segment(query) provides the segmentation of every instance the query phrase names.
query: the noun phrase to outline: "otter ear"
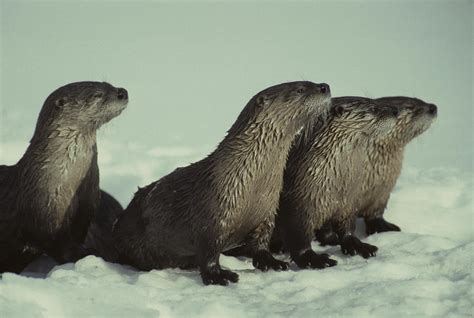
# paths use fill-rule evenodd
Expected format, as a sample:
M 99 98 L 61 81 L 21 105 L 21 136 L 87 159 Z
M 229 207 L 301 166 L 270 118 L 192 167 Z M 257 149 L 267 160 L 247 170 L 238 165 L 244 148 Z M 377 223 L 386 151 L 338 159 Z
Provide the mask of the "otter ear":
M 66 104 L 67 100 L 67 98 L 63 97 L 60 98 L 55 101 L 55 106 L 59 108 L 60 107 L 64 106 Z
M 268 104 L 268 98 L 267 98 L 264 96 L 258 96 L 256 100 L 256 105 L 260 107 L 262 107 Z
M 331 110 L 331 114 L 336 117 L 339 116 L 341 116 L 344 112 L 344 107 L 340 106 L 333 106 Z

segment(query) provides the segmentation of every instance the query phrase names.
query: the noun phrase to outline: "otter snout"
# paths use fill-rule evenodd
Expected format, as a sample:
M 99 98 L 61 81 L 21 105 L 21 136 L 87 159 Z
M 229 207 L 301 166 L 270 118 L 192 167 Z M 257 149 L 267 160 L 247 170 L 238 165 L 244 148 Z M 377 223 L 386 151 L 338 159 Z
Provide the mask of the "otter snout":
M 122 88 L 118 88 L 117 93 L 117 98 L 120 100 L 128 100 L 128 93 L 126 89 Z
M 428 111 L 427 109 L 428 114 L 433 115 L 431 116 L 436 116 L 437 114 L 437 106 L 433 104 L 428 104 Z
M 316 84 L 316 89 L 318 93 L 325 94 L 330 94 L 330 86 L 328 84 L 324 83 L 319 83 L 321 84 Z
M 436 117 L 437 115 L 437 106 L 433 104 L 423 104 L 425 105 L 421 105 L 414 110 L 414 114 L 416 115 L 420 115 L 427 114 L 433 117 Z

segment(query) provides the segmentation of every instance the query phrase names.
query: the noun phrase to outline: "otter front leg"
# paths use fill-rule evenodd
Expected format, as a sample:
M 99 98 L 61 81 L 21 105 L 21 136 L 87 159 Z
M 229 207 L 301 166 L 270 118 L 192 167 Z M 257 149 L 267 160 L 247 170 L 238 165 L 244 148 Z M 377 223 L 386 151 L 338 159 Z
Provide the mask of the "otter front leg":
M 94 254 L 92 250 L 84 248 L 82 245 L 74 243 L 69 244 L 63 244 L 59 246 L 56 246 L 47 250 L 46 249 L 47 254 L 55 259 L 58 263 L 63 264 L 61 263 L 75 262 L 89 255 L 93 255 Z
M 0 256 L 0 276 L 1 278 L 1 273 L 6 272 L 21 273 L 29 263 L 30 263 L 37 257 L 41 255 L 41 252 L 31 247 L 12 244 L 11 243 L 7 245 L 3 244 L 0 244 L 0 249 L 2 252 Z
M 365 258 L 368 258 L 372 256 L 375 256 L 378 249 L 376 246 L 361 242 L 354 234 L 355 226 L 355 217 L 352 218 L 344 220 L 336 221 L 334 226 L 340 239 L 340 243 L 343 254 L 348 255 L 354 255 L 358 254 Z
M 281 235 L 277 229 L 275 228 L 270 240 L 269 246 L 269 250 L 274 254 L 281 254 L 285 252 L 285 250 L 282 239 L 281 240 Z
M 248 244 L 249 250 L 252 256 L 253 260 L 253 264 L 255 268 L 259 269 L 264 272 L 270 269 L 277 270 L 287 270 L 289 267 L 289 263 L 275 259 L 269 250 L 269 246 L 271 237 L 274 229 L 274 218 L 272 217 L 262 223 L 250 234 L 250 238 Z
M 225 270 L 221 268 L 219 262 L 219 258 L 221 251 L 217 246 L 216 238 L 213 239 L 209 236 L 202 240 L 198 250 L 197 259 L 200 270 L 202 280 L 205 285 L 211 285 L 209 284 L 226 286 L 231 282 L 235 283 L 238 282 L 239 276 L 235 273 L 229 270 Z
M 62 264 L 62 263 L 75 262 L 89 255 L 93 254 L 92 250 L 87 249 L 79 243 L 74 240 L 69 233 L 56 234 L 52 242 L 47 243 L 44 249 L 47 254 L 53 258 L 59 263 Z
M 319 229 L 315 230 L 315 236 L 317 241 L 319 241 L 322 246 L 329 245 L 334 245 L 332 246 L 340 245 L 340 240 L 337 234 L 334 230 L 332 226 L 331 222 L 328 222 Z
M 302 214 L 295 214 L 291 215 L 284 212 L 280 211 L 277 221 L 285 248 L 290 252 L 291 259 L 296 263 L 299 268 L 307 268 L 320 269 L 337 265 L 337 261 L 329 258 L 328 254 L 318 254 L 310 248 L 313 237 L 313 226 L 308 222 L 302 221 L 306 218 L 301 218 Z M 310 217 L 306 217 L 307 220 Z

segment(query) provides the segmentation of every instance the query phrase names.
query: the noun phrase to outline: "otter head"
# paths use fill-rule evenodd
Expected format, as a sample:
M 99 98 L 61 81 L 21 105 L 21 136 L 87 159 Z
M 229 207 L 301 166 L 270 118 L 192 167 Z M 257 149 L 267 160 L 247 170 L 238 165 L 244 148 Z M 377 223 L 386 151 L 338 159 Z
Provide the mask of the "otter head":
M 346 133 L 362 137 L 369 140 L 382 140 L 388 137 L 395 127 L 397 119 L 397 109 L 393 107 L 376 104 L 373 100 L 367 98 L 357 97 L 342 97 L 333 99 L 333 104 L 331 109 L 332 125 L 339 131 L 343 130 Z
M 393 141 L 401 144 L 402 145 L 406 144 L 419 135 L 428 129 L 437 116 L 437 109 L 436 105 L 427 103 L 417 98 L 401 97 L 384 97 L 376 100 L 378 103 L 387 107 L 393 107 L 398 111 L 396 125 L 390 137 Z
M 49 95 L 44 104 L 41 110 L 38 120 L 35 134 L 52 129 L 57 130 L 65 129 L 86 132 L 94 131 L 102 125 L 120 114 L 126 106 L 128 102 L 128 92 L 123 88 L 117 88 L 106 82 L 93 82 L 87 81 L 68 84 L 59 88 Z
M 239 132 L 249 135 L 255 132 L 259 134 L 263 133 L 267 133 L 283 135 L 295 135 L 313 116 L 317 116 L 325 113 L 329 110 L 331 101 L 329 84 L 317 84 L 306 81 L 284 83 L 270 87 L 258 93 L 250 100 L 229 132 L 230 134 Z

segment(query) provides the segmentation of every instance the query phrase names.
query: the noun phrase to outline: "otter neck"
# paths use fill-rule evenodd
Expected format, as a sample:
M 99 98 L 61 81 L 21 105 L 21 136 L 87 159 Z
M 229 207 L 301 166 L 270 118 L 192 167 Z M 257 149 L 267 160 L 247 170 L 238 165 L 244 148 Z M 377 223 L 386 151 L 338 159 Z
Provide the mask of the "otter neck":
M 399 155 L 403 155 L 406 144 L 404 141 L 398 139 L 388 138 L 387 139 L 377 140 L 372 141 L 370 149 L 374 156 L 379 157 L 377 158 L 387 157 L 387 158 L 400 156 Z
M 314 136 L 313 143 L 311 146 L 325 153 L 338 153 L 342 151 L 349 152 L 352 148 L 357 147 L 367 139 L 360 130 L 355 125 L 351 125 L 344 122 L 332 121 L 316 136 Z
M 389 179 L 395 181 L 401 171 L 404 153 L 404 146 L 397 143 L 382 143 L 372 142 L 367 149 L 368 164 L 371 166 L 369 178 L 373 178 L 371 180 L 387 180 Z
M 281 191 L 283 184 L 283 173 L 289 151 L 294 138 L 301 127 L 285 127 L 278 129 L 269 122 L 256 125 L 238 134 L 229 134 L 210 156 L 212 167 L 213 182 L 219 185 L 219 189 L 226 189 L 216 194 L 220 197 L 220 202 L 227 208 L 237 208 L 243 204 L 250 205 L 255 202 L 245 201 L 257 192 L 263 197 L 272 195 Z
M 258 161 L 259 155 L 266 155 L 273 156 L 275 151 L 282 151 L 287 154 L 291 145 L 297 134 L 303 127 L 301 124 L 292 124 L 288 127 L 279 127 L 278 124 L 270 120 L 250 125 L 247 129 L 237 132 L 230 132 L 212 155 L 218 156 L 223 153 L 232 153 L 234 158 L 240 157 Z
M 30 144 L 24 155 L 17 164 L 20 182 L 25 183 L 25 189 L 31 188 L 31 184 L 36 184 L 35 190 L 43 190 L 49 192 L 53 191 L 55 196 L 60 194 L 57 189 L 66 188 L 64 185 L 68 185 L 70 191 L 74 191 L 87 174 L 92 164 L 97 164 L 96 133 L 94 132 L 85 134 L 80 131 L 67 128 L 59 128 L 51 130 L 46 130 L 40 134 L 35 134 L 31 140 Z

